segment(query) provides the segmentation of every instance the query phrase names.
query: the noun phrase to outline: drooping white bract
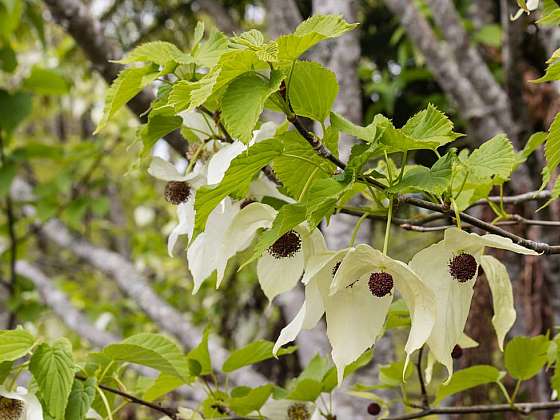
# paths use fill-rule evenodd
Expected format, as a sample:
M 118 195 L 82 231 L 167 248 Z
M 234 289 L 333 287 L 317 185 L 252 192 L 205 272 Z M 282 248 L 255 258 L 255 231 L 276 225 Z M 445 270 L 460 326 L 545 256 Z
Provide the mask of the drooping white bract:
M 537 255 L 535 251 L 526 248 L 515 244 L 509 239 L 493 234 L 480 235 L 465 232 L 456 228 L 450 228 L 445 231 L 443 240 L 417 253 L 408 265 L 421 278 L 422 282 L 432 290 L 436 298 L 436 321 L 432 333 L 428 339 L 427 343 L 435 359 L 446 367 L 449 375 L 453 373 L 453 366 L 451 352 L 462 336 L 468 315 L 473 294 L 473 289 L 484 248 L 489 247 L 508 250 L 521 254 L 530 255 Z M 476 267 L 469 267 L 468 271 L 472 271 L 472 278 L 459 281 L 451 275 L 451 264 L 457 256 L 472 256 L 476 263 Z
M 0 418 L 5 418 L 21 420 L 43 420 L 43 413 L 41 405 L 36 396 L 23 387 L 17 387 L 16 391 L 9 391 L 2 387 L 0 387 Z
M 325 247 L 323 235 L 318 229 L 314 229 L 310 230 L 305 224 L 301 224 L 289 231 L 280 238 L 269 248 L 263 254 L 259 259 L 257 263 L 257 276 L 262 289 L 267 298 L 271 301 L 277 296 L 290 290 L 297 285 L 302 276 L 310 258 Z
M 410 335 L 406 346 L 407 358 L 415 350 L 421 347 L 429 336 L 435 318 L 434 303 L 434 295 L 404 263 L 394 260 L 365 244 L 356 247 L 337 251 L 329 251 L 325 249 L 311 257 L 303 281 L 306 285 L 305 302 L 292 322 L 283 329 L 275 345 L 275 352 L 284 344 L 293 340 L 301 330 L 314 327 L 326 312 L 327 334 L 332 346 L 332 357 L 337 368 L 339 384 L 342 380 L 345 367 L 357 359 L 362 353 L 373 345 L 382 332 L 384 323 L 393 297 L 391 292 L 382 297 L 374 296 L 369 289 L 369 280 L 372 273 L 386 273 L 392 276 L 395 287 L 401 294 L 411 311 L 412 325 Z
M 187 200 L 177 205 L 178 224 L 174 227 L 169 236 L 168 241 L 168 254 L 173 257 L 173 251 L 179 235 L 187 235 L 190 240 L 193 232 L 195 216 L 194 211 L 194 206 L 196 189 L 200 187 L 206 183 L 206 178 L 207 170 L 205 165 L 201 163 L 195 164 L 193 169 L 190 173 L 183 175 L 179 173 L 174 165 L 167 161 L 158 157 L 154 157 L 148 169 L 149 174 L 158 179 L 165 181 L 187 182 L 191 190 Z

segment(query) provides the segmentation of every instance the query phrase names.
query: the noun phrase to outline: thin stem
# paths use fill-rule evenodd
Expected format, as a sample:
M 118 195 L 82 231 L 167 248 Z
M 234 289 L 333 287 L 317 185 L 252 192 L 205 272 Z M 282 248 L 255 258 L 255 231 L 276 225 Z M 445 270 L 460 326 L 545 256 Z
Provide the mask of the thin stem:
M 519 379 L 517 381 L 514 389 L 511 396 L 511 403 L 514 403 L 519 392 L 522 381 L 523 380 Z
M 110 406 L 103 392 L 101 391 L 106 391 L 122 397 L 135 404 L 140 405 L 147 407 L 164 414 L 169 417 L 173 420 L 177 420 L 177 412 L 175 409 L 163 407 L 145 400 L 139 398 L 118 389 L 107 386 L 99 383 L 96 387 L 105 405 L 109 414 L 111 411 Z M 81 381 L 86 381 L 87 379 L 85 376 L 76 375 L 75 378 Z
M 364 213 L 358 220 L 353 230 L 350 242 L 350 247 L 352 247 L 354 245 L 357 235 L 362 223 L 367 217 L 368 216 L 367 213 Z
M 110 405 L 100 385 L 96 387 L 97 391 L 104 405 L 109 420 L 113 420 L 112 410 Z
M 422 369 L 422 359 L 424 347 L 421 347 L 419 351 L 418 357 L 416 365 L 417 373 L 421 391 L 423 408 L 428 408 L 430 407 L 428 394 L 427 391 Z
M 408 152 L 406 149 L 403 153 L 403 155 L 401 163 L 401 168 L 397 181 L 397 183 L 400 183 L 403 177 L 406 165 L 407 164 Z
M 453 198 L 451 200 L 453 210 L 455 214 L 456 222 L 458 229 L 460 230 L 462 229 L 461 225 L 461 221 L 460 212 L 458 208 L 457 204 Z
M 391 225 L 393 210 L 393 198 L 391 197 L 388 210 L 387 220 L 385 234 L 383 249 L 383 255 L 386 256 L 387 254 L 388 246 L 389 242 Z

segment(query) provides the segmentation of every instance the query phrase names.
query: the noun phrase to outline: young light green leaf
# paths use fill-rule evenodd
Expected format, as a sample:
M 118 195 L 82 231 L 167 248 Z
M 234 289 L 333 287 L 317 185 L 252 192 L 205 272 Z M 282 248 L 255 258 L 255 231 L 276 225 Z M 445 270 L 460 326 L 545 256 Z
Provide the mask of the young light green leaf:
M 521 336 L 513 338 L 505 347 L 504 359 L 506 370 L 515 378 L 521 380 L 527 380 L 539 373 L 547 361 L 547 352 L 551 341 L 546 337 L 541 335 L 534 337 L 525 337 Z
M 447 384 L 441 386 L 437 391 L 435 404 L 439 404 L 444 398 L 458 393 L 484 384 L 495 383 L 499 382 L 505 374 L 492 366 L 486 365 L 475 365 L 461 370 L 454 373 Z
M 210 329 L 206 328 L 199 344 L 189 352 L 187 356 L 190 361 L 196 361 L 200 367 L 200 372 L 192 372 L 194 376 L 207 375 L 212 373 L 212 367 L 208 344 Z
M 411 138 L 425 142 L 433 142 L 442 145 L 450 142 L 463 135 L 453 132 L 453 124 L 447 116 L 430 103 L 427 108 L 419 112 L 409 119 L 405 125 L 401 129 L 402 133 L 411 137 Z
M 298 200 L 309 182 L 319 179 L 328 177 L 335 169 L 334 165 L 317 155 L 307 141 L 295 131 L 288 131 L 277 137 L 278 141 L 282 143 L 284 148 L 281 156 L 275 157 L 272 166 L 278 178 L 291 196 Z
M 29 369 L 38 385 L 40 394 L 45 404 L 47 412 L 56 420 L 60 420 L 64 419 L 66 409 L 74 378 L 74 366 L 72 355 L 71 345 L 66 339 L 61 339 L 51 345 L 44 343 L 38 346 L 30 360 Z
M 282 152 L 283 148 L 282 143 L 275 138 L 262 141 L 250 147 L 247 152 L 240 155 L 233 159 L 221 182 L 216 186 L 206 186 L 201 188 L 197 191 L 195 205 L 195 230 L 200 231 L 204 230 L 207 218 L 210 213 L 226 196 L 231 195 L 238 198 L 243 198 L 247 192 L 252 180 L 262 168 L 269 164 L 272 160 Z
M 217 64 L 223 54 L 228 51 L 228 38 L 223 33 L 216 31 L 212 31 L 209 35 L 206 41 L 198 45 L 198 46 L 193 52 L 193 56 L 197 65 L 205 67 L 212 68 Z
M 204 103 L 212 94 L 214 92 L 216 83 L 220 74 L 220 68 L 216 67 L 213 70 L 196 82 L 192 82 L 183 80 L 176 82 L 173 86 L 169 95 L 168 104 L 174 108 L 176 113 L 184 110 L 191 111 Z
M 158 72 L 150 65 L 138 68 L 129 68 L 122 70 L 106 92 L 105 104 L 104 109 L 103 116 L 96 129 L 94 134 L 103 129 L 111 118 L 146 86 L 152 82 L 157 77 Z
M 326 39 L 338 37 L 355 28 L 359 24 L 349 24 L 341 17 L 337 15 L 315 15 L 303 22 L 298 26 L 293 34 L 283 35 L 277 39 L 279 50 L 278 56 L 280 61 L 285 63 L 290 62 L 298 58 L 306 51 L 318 43 Z
M 95 398 L 96 390 L 96 378 L 90 377 L 84 381 L 76 379 L 74 380 L 65 412 L 65 420 L 82 420 L 86 419 L 86 415 L 92 404 Z
M 272 393 L 273 389 L 273 384 L 267 384 L 265 385 L 251 389 L 243 396 L 232 396 L 226 401 L 226 405 L 238 415 L 242 416 L 246 416 L 255 411 L 259 410 L 266 402 Z
M 288 96 L 294 112 L 298 115 L 310 118 L 322 123 L 328 116 L 338 92 L 338 84 L 334 73 L 317 63 L 297 61 L 294 65 L 289 81 L 288 90 Z
M 153 115 L 150 113 L 147 123 L 143 125 L 139 128 L 138 133 L 143 143 L 146 150 L 150 150 L 156 141 L 168 134 L 174 130 L 181 127 L 183 121 L 181 117 L 162 114 L 157 114 Z
M 35 342 L 35 338 L 28 331 L 21 329 L 14 330 L 4 330 L 0 331 L 0 362 L 16 360 L 28 354 Z
M 371 143 L 375 140 L 377 133 L 377 125 L 373 122 L 365 127 L 360 126 L 350 121 L 340 114 L 339 114 L 334 111 L 330 113 L 330 118 L 331 126 L 342 132 Z
M 274 357 L 272 352 L 274 345 L 272 342 L 264 340 L 257 340 L 240 349 L 233 351 L 226 360 L 223 365 L 222 370 L 226 373 L 234 371 L 245 366 L 251 365 Z M 296 349 L 295 345 L 290 347 L 283 348 L 276 354 L 279 356 L 293 353 Z
M 532 134 L 528 140 L 524 148 L 520 153 L 524 159 L 526 159 L 545 142 L 547 137 L 547 133 L 543 132 L 537 132 Z
M 508 179 L 511 174 L 515 161 L 515 153 L 512 145 L 508 138 L 503 134 L 499 134 L 482 144 L 478 149 L 474 150 L 466 160 L 465 164 L 469 170 L 469 174 L 479 179 L 486 179 L 496 177 L 503 179 Z
M 560 112 L 555 117 L 551 125 L 546 139 L 545 150 L 545 156 L 547 162 L 543 178 L 543 185 L 547 184 L 551 176 L 560 163 Z
M 273 71 L 269 80 L 264 79 L 255 72 L 249 72 L 237 78 L 230 83 L 222 99 L 222 119 L 225 126 L 229 133 L 235 138 L 247 143 L 251 140 L 252 133 L 259 118 L 264 109 L 265 102 L 271 94 L 277 91 L 283 78 L 282 72 L 277 71 Z
M 115 62 L 122 64 L 128 64 L 136 62 L 151 62 L 161 66 L 163 66 L 170 62 L 174 62 L 178 64 L 190 64 L 194 62 L 193 58 L 189 53 L 184 53 L 175 45 L 171 43 L 162 41 L 155 41 L 142 44 L 132 50 L 122 59 Z
M 344 372 L 344 378 L 346 378 L 357 370 L 369 364 L 373 357 L 373 350 L 370 349 L 363 353 L 360 357 L 350 364 L 345 367 Z M 324 376 L 322 382 L 322 392 L 331 392 L 338 384 L 337 372 L 336 367 L 332 367 Z M 401 377 L 402 375 L 402 367 L 401 369 Z
M 117 361 L 133 363 L 150 367 L 160 372 L 175 376 L 185 381 L 188 381 L 189 373 L 189 366 L 185 357 L 177 344 L 166 337 L 158 334 L 148 333 L 141 333 L 132 336 L 118 343 L 108 345 L 103 351 L 104 354 Z
M 337 202 L 341 196 L 349 187 L 349 185 L 332 178 L 327 178 L 323 179 L 320 179 L 312 183 L 305 197 L 305 203 L 307 210 L 306 218 L 308 221 L 310 226 L 317 226 L 323 218 L 329 218 L 335 210 Z
M 484 255 L 481 259 L 481 264 L 489 284 L 492 295 L 494 312 L 492 322 L 497 335 L 499 348 L 503 351 L 503 345 L 506 334 L 510 330 L 514 323 L 516 318 L 516 313 L 514 305 L 512 285 L 506 267 L 494 257 L 490 255 Z

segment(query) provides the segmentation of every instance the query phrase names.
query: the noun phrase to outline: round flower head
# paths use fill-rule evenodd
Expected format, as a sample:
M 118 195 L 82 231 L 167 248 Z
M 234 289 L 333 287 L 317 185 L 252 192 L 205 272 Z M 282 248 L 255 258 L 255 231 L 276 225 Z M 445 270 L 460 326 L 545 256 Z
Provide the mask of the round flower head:
M 0 387 L 0 419 L 13 420 L 43 420 L 43 414 L 41 405 L 36 396 L 30 393 L 24 387 L 19 387 L 13 392 L 8 391 L 4 388 Z
M 450 228 L 445 231 L 443 240 L 421 251 L 415 255 L 409 264 L 410 268 L 419 276 L 424 284 L 432 290 L 436 297 L 436 319 L 434 329 L 427 342 L 435 359 L 446 366 L 450 377 L 453 367 L 451 352 L 462 336 L 468 315 L 473 294 L 473 289 L 482 255 L 485 247 L 490 247 L 508 250 L 522 254 L 535 255 L 534 251 L 515 244 L 509 239 L 491 234 L 481 236 L 473 233 L 468 233 L 456 228 Z

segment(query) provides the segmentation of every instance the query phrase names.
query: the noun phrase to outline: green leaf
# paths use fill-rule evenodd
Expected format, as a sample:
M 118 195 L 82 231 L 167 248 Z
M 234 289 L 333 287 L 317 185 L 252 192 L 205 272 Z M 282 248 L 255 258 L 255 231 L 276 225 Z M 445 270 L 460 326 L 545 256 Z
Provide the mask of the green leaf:
M 273 384 L 267 384 L 262 386 L 252 389 L 245 395 L 236 397 L 231 397 L 226 401 L 226 405 L 238 415 L 243 416 L 249 415 L 251 412 L 259 410 L 266 402 L 270 396 L 273 390 Z
M 198 46 L 194 52 L 193 50 L 193 57 L 198 65 L 211 68 L 215 66 L 219 61 L 222 55 L 228 51 L 228 38 L 223 33 L 216 31 L 212 31 L 209 35 L 207 40 Z
M 0 362 L 0 386 L 1 386 L 9 375 L 12 369 L 13 363 L 13 361 L 3 361 L 5 362 Z
M 265 340 L 257 340 L 240 349 L 233 351 L 225 361 L 222 368 L 223 372 L 228 373 L 236 370 L 240 368 L 273 358 L 274 356 L 272 352 L 274 345 L 272 342 Z M 279 356 L 293 353 L 296 349 L 295 345 L 287 348 L 283 348 L 276 354 Z
M 184 385 L 184 381 L 180 379 L 173 375 L 162 373 L 158 377 L 149 388 L 144 391 L 143 398 L 148 401 L 153 401 L 169 393 L 183 385 Z
M 22 87 L 25 89 L 41 95 L 63 95 L 68 93 L 70 86 L 69 82 L 55 69 L 48 69 L 34 66 L 31 71 L 30 75 L 25 79 L 23 80 Z
M 13 162 L 7 162 L 0 167 L 0 198 L 4 197 L 9 193 L 12 182 L 15 177 L 17 173 L 17 165 Z
M 279 52 L 278 57 L 281 62 L 290 62 L 296 59 L 309 49 L 318 43 L 326 39 L 338 37 L 350 30 L 354 29 L 358 24 L 349 24 L 341 17 L 337 15 L 315 15 L 304 21 L 298 26 L 293 34 L 281 36 L 277 40 Z
M 18 62 L 17 61 L 17 57 L 13 49 L 8 45 L 4 45 L 6 46 L 0 47 L 0 69 L 5 72 L 12 73 L 17 67 Z
M 360 126 L 351 122 L 343 116 L 333 111 L 330 114 L 330 118 L 331 126 L 345 133 L 370 143 L 374 141 L 376 137 L 377 133 L 377 128 L 376 124 L 372 123 L 365 127 Z
M 7 39 L 18 26 L 22 15 L 23 7 L 23 0 L 0 0 L 0 38 L 5 38 Z
M 154 114 L 156 115 L 149 114 L 148 122 L 139 129 L 138 133 L 142 140 L 145 148 L 149 150 L 155 143 L 158 140 L 176 129 L 181 127 L 182 123 L 182 118 L 178 116 L 173 116 L 162 114 Z
M 193 58 L 189 53 L 184 53 L 175 45 L 171 43 L 162 41 L 155 41 L 142 44 L 135 48 L 122 59 L 115 62 L 122 64 L 128 64 L 136 62 L 151 62 L 164 67 L 168 62 L 174 62 L 178 64 L 190 64 L 194 62 Z
M 505 374 L 492 366 L 486 365 L 478 365 L 476 366 L 472 366 L 454 373 L 449 381 L 446 385 L 442 385 L 437 391 L 435 404 L 439 404 L 443 399 L 449 396 L 484 384 L 495 383 L 499 382 Z
M 158 73 L 151 65 L 138 68 L 129 68 L 122 70 L 106 92 L 105 104 L 104 109 L 103 116 L 98 125 L 94 134 L 98 132 L 105 127 L 109 120 L 123 107 L 146 86 L 152 82 L 157 77 Z
M 174 84 L 170 93 L 168 104 L 174 108 L 176 113 L 184 110 L 191 111 L 204 103 L 212 94 L 214 92 L 216 83 L 220 75 L 220 68 L 216 68 L 199 80 L 195 82 L 191 82 L 182 80 Z
M 306 117 L 322 122 L 328 117 L 338 92 L 338 84 L 334 73 L 317 63 L 298 61 L 295 64 L 289 80 L 288 91 L 289 100 L 294 112 L 298 115 Z
M 282 143 L 275 138 L 262 141 L 250 147 L 247 152 L 240 155 L 233 159 L 221 182 L 216 186 L 206 186 L 199 189 L 196 194 L 195 207 L 195 230 L 201 232 L 204 228 L 209 214 L 226 196 L 231 195 L 240 199 L 245 196 L 252 180 L 262 168 L 268 165 L 274 157 L 278 156 L 282 151 L 283 147 Z
M 480 30 L 473 35 L 473 40 L 478 43 L 484 44 L 496 48 L 500 48 L 502 44 L 503 34 L 501 26 L 497 24 L 486 24 L 480 28 Z
M 318 381 L 322 381 L 324 377 L 328 374 L 331 368 L 331 364 L 327 359 L 323 357 L 322 358 L 320 354 L 316 354 L 313 358 L 298 377 L 298 379 L 312 379 Z
M 229 85 L 222 99 L 222 120 L 229 133 L 235 138 L 247 143 L 252 139 L 252 133 L 259 118 L 264 109 L 265 102 L 270 95 L 278 90 L 283 77 L 282 73 L 278 71 L 273 71 L 269 80 L 264 79 L 255 72 L 249 72 L 235 79 Z
M 51 346 L 45 343 L 38 346 L 30 360 L 29 368 L 37 384 L 48 413 L 56 420 L 64 419 L 66 409 L 74 378 L 74 366 L 72 355 L 71 345 L 65 338 L 57 341 Z
M 306 215 L 306 209 L 305 205 L 298 203 L 283 205 L 277 215 L 270 229 L 260 235 L 256 244 L 253 249 L 253 253 L 249 259 L 243 263 L 240 269 L 243 268 L 260 257 L 265 250 L 267 249 L 283 235 L 296 226 L 305 221 Z
M 4 330 L 0 331 L 0 362 L 16 360 L 28 354 L 35 342 L 35 338 L 28 331 L 21 329 L 14 330 Z
M 404 365 L 404 361 L 397 361 L 387 365 L 382 365 L 379 370 L 379 381 L 380 383 L 390 387 L 397 387 L 404 383 L 403 376 Z M 412 366 L 413 365 L 409 364 L 406 371 L 404 375 L 405 379 L 409 378 L 413 372 Z
M 87 378 L 85 381 L 74 379 L 65 413 L 65 420 L 82 420 L 86 419 L 86 415 L 92 404 L 95 398 L 96 390 L 96 378 Z
M 506 345 L 505 349 L 504 358 L 505 366 L 512 377 L 521 380 L 527 380 L 538 374 L 547 362 L 547 352 L 550 344 L 550 340 L 542 335 L 534 337 L 515 337 Z
M 537 132 L 532 134 L 528 140 L 523 150 L 518 153 L 520 157 L 520 161 L 523 162 L 536 150 L 546 141 L 548 134 L 544 132 Z
M 111 344 L 104 348 L 103 353 L 108 356 L 117 361 L 133 363 L 150 367 L 160 372 L 175 376 L 187 382 L 189 379 L 189 366 L 185 357 L 176 343 L 161 335 L 150 333 L 142 333 L 131 336 L 119 343 Z
M 7 90 L 0 89 L 0 128 L 8 134 L 12 133 L 21 122 L 31 113 L 32 107 L 32 98 L 29 93 L 18 91 L 11 94 Z
M 479 179 L 487 179 L 493 177 L 497 177 L 503 179 L 508 179 L 511 173 L 516 160 L 515 153 L 512 145 L 508 138 L 503 134 L 499 134 L 484 143 L 477 149 L 472 152 L 465 162 L 470 175 Z
M 451 181 L 452 167 L 455 157 L 455 153 L 448 153 L 440 158 L 436 162 L 430 169 L 422 166 L 414 166 L 405 173 L 401 181 L 393 187 L 389 188 L 389 192 L 405 193 L 415 191 L 423 191 L 437 195 L 441 195 L 448 187 Z
M 311 379 L 304 379 L 295 381 L 295 385 L 288 393 L 285 397 L 285 399 L 299 401 L 314 401 L 318 398 L 322 391 L 322 386 L 321 382 Z
M 282 155 L 274 158 L 272 166 L 276 175 L 286 189 L 289 194 L 296 199 L 299 199 L 306 185 L 313 180 L 325 178 L 334 172 L 335 166 L 316 154 L 313 149 L 305 139 L 295 131 L 288 131 L 277 137 L 277 141 L 282 142 L 284 148 Z
M 188 357 L 189 361 L 195 361 L 200 367 L 200 371 L 196 365 L 196 372 L 192 372 L 194 376 L 207 375 L 213 372 L 212 371 L 211 358 L 209 352 L 208 344 L 210 329 L 206 328 L 201 339 L 200 343 L 188 353 Z
M 332 178 L 327 178 L 323 179 L 320 179 L 314 182 L 311 185 L 305 197 L 306 217 L 310 226 L 317 226 L 324 217 L 329 218 L 333 213 L 335 211 L 337 202 L 342 195 L 350 186 L 346 183 L 340 182 Z
M 546 185 L 550 179 L 550 175 L 553 174 L 560 163 L 560 112 L 555 117 L 550 127 L 546 140 L 545 148 L 546 166 L 546 170 L 544 173 L 543 185 Z

